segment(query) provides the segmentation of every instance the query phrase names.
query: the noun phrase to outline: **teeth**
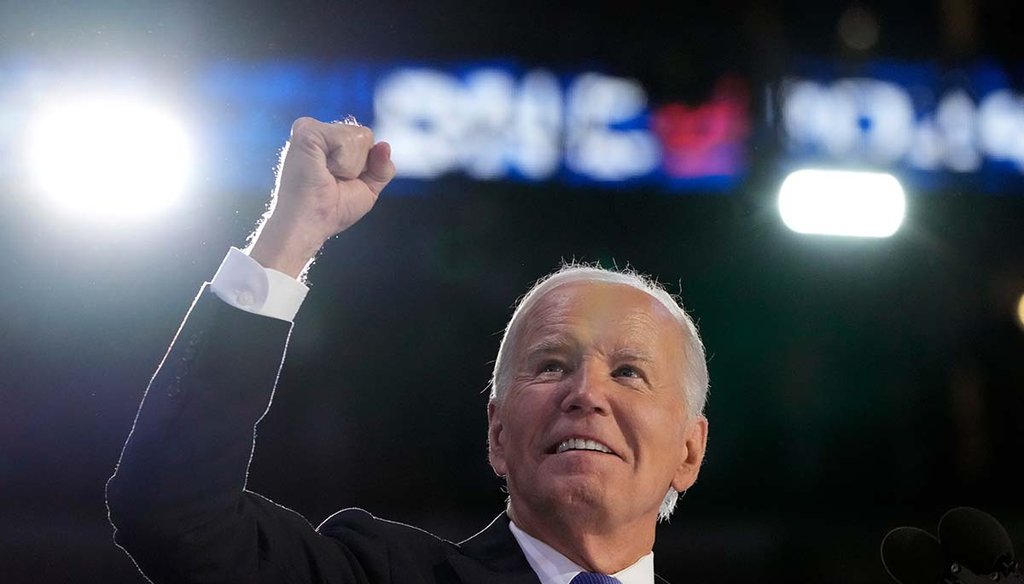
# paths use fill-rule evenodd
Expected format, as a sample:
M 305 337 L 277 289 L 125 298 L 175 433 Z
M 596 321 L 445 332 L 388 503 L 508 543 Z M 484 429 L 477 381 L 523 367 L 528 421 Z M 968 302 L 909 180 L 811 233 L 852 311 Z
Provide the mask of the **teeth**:
M 571 450 L 588 450 L 611 454 L 612 452 L 609 448 L 602 444 L 593 440 L 589 440 L 578 438 L 570 438 L 560 443 L 556 449 L 556 453 L 560 453 Z

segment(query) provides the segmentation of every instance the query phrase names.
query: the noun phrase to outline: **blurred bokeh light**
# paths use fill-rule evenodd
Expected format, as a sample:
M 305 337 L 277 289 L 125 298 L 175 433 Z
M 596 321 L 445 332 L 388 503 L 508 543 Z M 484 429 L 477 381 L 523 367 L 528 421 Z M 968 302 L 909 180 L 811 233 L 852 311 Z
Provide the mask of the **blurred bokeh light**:
M 792 173 L 783 181 L 778 198 L 778 207 L 784 223 L 793 231 L 810 234 L 884 238 L 893 235 L 902 223 L 906 205 L 904 192 L 898 180 L 890 174 L 814 169 L 804 169 Z
M 1017 304 L 1017 309 L 1016 314 L 1018 322 L 1022 329 L 1024 329 L 1024 294 L 1022 294 Z
M 56 98 L 40 106 L 28 126 L 27 150 L 30 171 L 36 186 L 55 205 L 75 218 L 89 220 L 119 220 L 156 215 L 177 203 L 189 185 L 192 152 L 189 137 L 181 120 L 159 106 L 126 95 L 85 95 Z

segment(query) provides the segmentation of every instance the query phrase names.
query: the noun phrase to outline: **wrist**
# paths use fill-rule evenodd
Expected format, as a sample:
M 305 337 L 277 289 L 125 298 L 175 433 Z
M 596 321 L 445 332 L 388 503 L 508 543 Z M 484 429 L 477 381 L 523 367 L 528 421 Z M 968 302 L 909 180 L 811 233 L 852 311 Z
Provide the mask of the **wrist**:
M 276 270 L 297 279 L 300 278 L 322 246 L 324 242 L 315 238 L 310 238 L 308 233 L 300 229 L 286 229 L 274 222 L 272 216 L 259 231 L 249 251 L 249 256 L 264 267 Z

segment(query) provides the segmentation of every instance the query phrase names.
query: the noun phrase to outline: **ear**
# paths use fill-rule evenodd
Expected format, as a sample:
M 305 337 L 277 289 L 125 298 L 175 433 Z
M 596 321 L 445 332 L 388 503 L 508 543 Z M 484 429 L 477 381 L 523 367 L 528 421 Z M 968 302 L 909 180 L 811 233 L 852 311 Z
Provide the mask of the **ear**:
M 500 414 L 500 406 L 492 399 L 488 404 L 488 456 L 491 467 L 498 476 L 507 476 L 507 467 L 505 457 L 503 439 L 504 441 L 504 429 Z
M 708 422 L 705 416 L 698 416 L 689 422 L 685 432 L 685 447 L 681 461 L 675 472 L 672 483 L 672 488 L 679 492 L 685 491 L 696 482 L 705 453 L 708 433 Z

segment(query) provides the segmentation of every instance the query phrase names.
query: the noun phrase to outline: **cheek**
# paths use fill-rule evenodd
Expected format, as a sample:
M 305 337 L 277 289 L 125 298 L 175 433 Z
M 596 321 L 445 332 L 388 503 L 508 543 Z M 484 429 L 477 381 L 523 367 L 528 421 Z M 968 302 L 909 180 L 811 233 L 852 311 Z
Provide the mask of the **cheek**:
M 685 443 L 684 428 L 685 424 L 681 412 L 670 404 L 660 404 L 653 407 L 644 408 L 640 411 L 634 413 L 635 426 L 643 433 L 646 441 L 667 453 L 675 451 L 677 447 L 681 447 Z
M 526 454 L 532 446 L 542 439 L 544 431 L 549 423 L 551 408 L 549 403 L 550 393 L 541 391 L 531 391 L 535 388 L 524 388 L 514 397 L 510 395 L 505 405 L 506 417 L 505 433 L 507 438 L 506 443 L 515 445 L 520 456 Z
M 505 440 L 507 444 L 521 447 L 522 443 L 527 440 L 531 432 L 531 417 L 522 400 L 510 400 L 505 404 L 506 414 L 506 423 L 504 427 Z

